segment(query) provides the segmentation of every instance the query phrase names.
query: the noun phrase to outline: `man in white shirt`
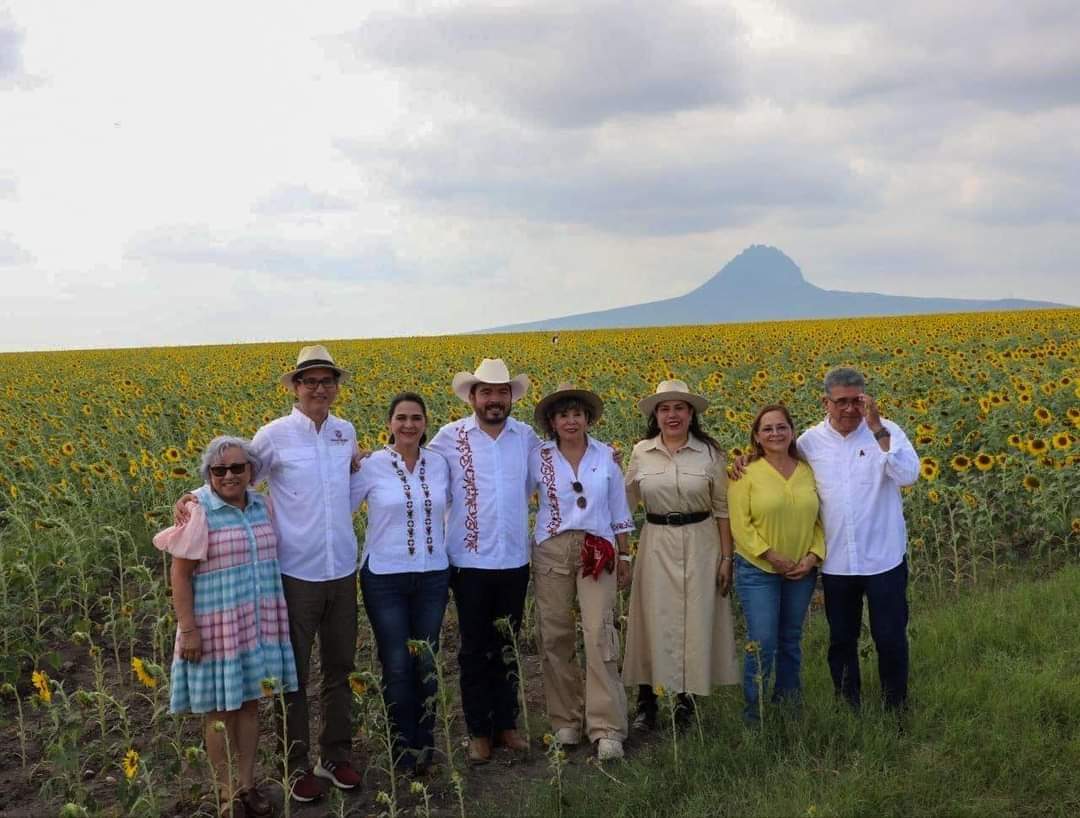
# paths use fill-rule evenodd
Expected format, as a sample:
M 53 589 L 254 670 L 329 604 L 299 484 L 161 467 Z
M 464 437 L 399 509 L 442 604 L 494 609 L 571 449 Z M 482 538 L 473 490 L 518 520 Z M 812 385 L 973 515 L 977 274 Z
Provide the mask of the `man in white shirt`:
M 517 668 L 506 652 L 510 637 L 495 626 L 496 620 L 508 619 L 515 634 L 520 626 L 529 576 L 528 490 L 528 457 L 541 442 L 531 427 L 510 417 L 511 405 L 524 395 L 530 382 L 524 374 L 512 379 L 502 359 L 484 359 L 475 373 L 459 372 L 453 379 L 453 391 L 473 408 L 473 415 L 442 427 L 428 446 L 445 457 L 451 469 L 452 504 L 446 531 L 446 545 L 451 567 L 451 578 L 461 637 L 459 656 L 462 703 L 470 739 L 468 758 L 473 764 L 489 761 L 493 743 L 522 751 L 529 746 L 515 728 L 519 708 Z
M 858 646 L 864 595 L 868 603 L 871 633 L 876 647 L 883 699 L 887 707 L 899 710 L 906 705 L 908 677 L 907 539 L 900 488 L 915 483 L 919 473 L 919 458 L 900 426 L 880 417 L 874 398 L 865 394 L 865 378 L 855 369 L 838 367 L 826 374 L 823 402 L 828 417 L 798 437 L 798 450 L 815 472 L 826 542 L 826 557 L 822 568 L 826 613 L 830 628 L 829 665 L 836 693 L 857 709 L 861 702 Z
M 324 793 L 319 777 L 342 789 L 353 789 L 363 781 L 351 766 L 352 700 L 348 679 L 353 670 L 357 631 L 356 571 L 357 549 L 350 496 L 351 461 L 358 448 L 353 425 L 329 413 L 341 385 L 351 374 L 337 366 L 325 346 L 317 345 L 302 348 L 295 368 L 281 376 L 280 383 L 296 395 L 292 413 L 267 423 L 256 432 L 251 444 L 262 465 L 251 485 L 268 480 L 284 591 L 288 609 L 290 638 L 296 660 L 300 690 L 285 695 L 289 770 L 293 775 L 291 797 L 300 802 L 314 801 Z M 310 724 L 306 689 L 312 649 L 317 634 L 320 643 L 322 728 L 319 739 L 320 757 L 313 770 L 310 761 Z M 177 502 L 177 515 L 182 514 L 187 494 Z

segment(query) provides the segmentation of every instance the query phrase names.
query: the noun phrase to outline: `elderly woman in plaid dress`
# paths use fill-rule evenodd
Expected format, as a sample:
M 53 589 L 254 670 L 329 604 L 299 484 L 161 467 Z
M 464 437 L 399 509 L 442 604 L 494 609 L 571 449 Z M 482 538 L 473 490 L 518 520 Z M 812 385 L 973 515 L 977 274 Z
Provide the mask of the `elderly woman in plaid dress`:
M 172 669 L 170 711 L 204 714 L 207 751 L 215 769 L 224 815 L 270 816 L 271 802 L 255 787 L 255 765 L 258 736 L 258 699 L 264 695 L 264 680 L 287 692 L 298 688 L 269 500 L 249 488 L 252 476 L 260 467 L 246 440 L 224 436 L 213 439 L 204 452 L 200 470 L 207 484 L 194 493 L 197 501 L 187 522 L 165 529 L 154 538 L 155 547 L 172 554 L 173 599 L 178 625 Z M 238 781 L 235 786 L 228 755 L 237 759 Z

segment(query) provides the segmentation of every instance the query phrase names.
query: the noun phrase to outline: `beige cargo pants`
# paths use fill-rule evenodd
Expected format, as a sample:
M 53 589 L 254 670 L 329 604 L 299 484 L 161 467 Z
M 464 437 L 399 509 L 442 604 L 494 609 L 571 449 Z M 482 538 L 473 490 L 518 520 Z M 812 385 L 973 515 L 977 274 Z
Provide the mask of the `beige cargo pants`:
M 616 573 L 603 572 L 598 580 L 581 576 L 580 554 L 585 532 L 568 530 L 533 547 L 532 565 L 542 660 L 543 683 L 548 715 L 554 729 L 584 727 L 589 740 L 594 742 L 602 738 L 625 740 L 627 731 L 627 707 L 625 691 L 618 670 L 619 641 L 614 621 L 617 586 Z M 580 610 L 585 656 L 585 683 L 576 656 L 575 597 Z

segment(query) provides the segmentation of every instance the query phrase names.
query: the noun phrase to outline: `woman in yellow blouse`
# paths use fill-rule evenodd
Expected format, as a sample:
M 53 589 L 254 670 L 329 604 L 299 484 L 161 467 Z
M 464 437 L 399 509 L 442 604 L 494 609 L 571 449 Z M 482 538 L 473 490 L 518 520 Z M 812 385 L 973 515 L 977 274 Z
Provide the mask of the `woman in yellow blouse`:
M 730 483 L 728 493 L 730 520 L 736 548 L 735 587 L 746 616 L 749 643 L 744 663 L 743 682 L 745 698 L 744 720 L 752 724 L 759 722 L 764 707 L 759 694 L 765 691 L 775 668 L 772 702 L 800 697 L 801 638 L 804 620 L 816 582 L 817 568 L 825 557 L 824 534 L 819 518 L 819 502 L 812 470 L 797 454 L 793 420 L 783 405 L 767 405 L 759 411 L 752 425 L 750 439 L 754 452 L 741 480 Z

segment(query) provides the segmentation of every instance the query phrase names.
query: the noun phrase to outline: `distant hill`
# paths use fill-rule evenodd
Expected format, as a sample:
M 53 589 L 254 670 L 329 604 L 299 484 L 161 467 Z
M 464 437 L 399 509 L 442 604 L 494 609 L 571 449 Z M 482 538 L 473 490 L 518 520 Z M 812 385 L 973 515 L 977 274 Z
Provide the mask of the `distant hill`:
M 493 328 L 489 332 L 658 326 L 818 318 L 1055 308 L 1068 305 L 1019 299 L 990 300 L 913 297 L 822 289 L 806 281 L 799 267 L 782 251 L 767 245 L 752 245 L 733 259 L 708 281 L 689 293 L 674 298 L 599 311 Z

